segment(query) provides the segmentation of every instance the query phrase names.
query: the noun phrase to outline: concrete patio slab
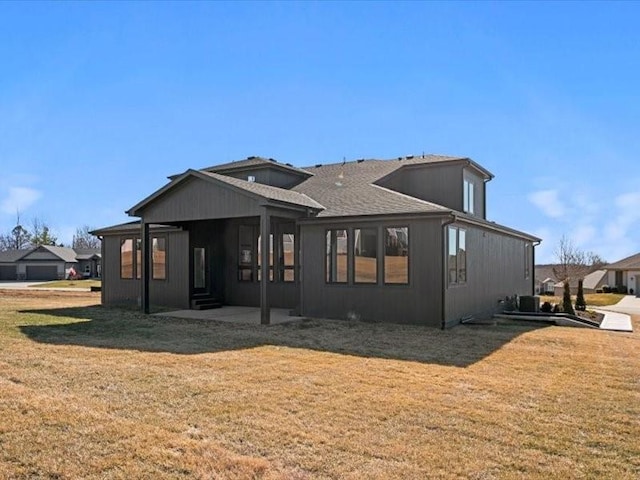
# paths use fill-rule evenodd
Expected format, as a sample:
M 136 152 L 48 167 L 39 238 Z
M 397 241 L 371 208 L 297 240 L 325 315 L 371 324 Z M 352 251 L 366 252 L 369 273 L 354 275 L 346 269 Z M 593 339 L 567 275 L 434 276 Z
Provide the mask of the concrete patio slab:
M 204 310 L 184 310 L 156 313 L 155 316 L 160 316 L 176 318 L 220 321 L 241 324 L 260 325 L 261 316 L 260 308 L 251 307 L 229 306 L 216 309 Z M 303 317 L 289 315 L 289 310 L 272 308 L 270 317 L 271 321 L 271 325 L 286 323 L 301 320 Z

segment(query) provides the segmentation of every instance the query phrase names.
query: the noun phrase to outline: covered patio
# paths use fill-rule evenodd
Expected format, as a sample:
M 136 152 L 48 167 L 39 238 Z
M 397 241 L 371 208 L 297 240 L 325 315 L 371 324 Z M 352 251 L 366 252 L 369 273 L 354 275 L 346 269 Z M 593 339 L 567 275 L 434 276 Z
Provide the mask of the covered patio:
M 256 307 L 226 306 L 221 308 L 209 310 L 180 310 L 157 313 L 154 316 L 209 321 L 218 321 L 236 324 L 258 325 L 262 323 L 261 318 L 261 309 Z M 302 320 L 303 317 L 291 315 L 289 309 L 274 308 L 270 308 L 270 320 L 269 324 L 274 325 L 298 321 Z

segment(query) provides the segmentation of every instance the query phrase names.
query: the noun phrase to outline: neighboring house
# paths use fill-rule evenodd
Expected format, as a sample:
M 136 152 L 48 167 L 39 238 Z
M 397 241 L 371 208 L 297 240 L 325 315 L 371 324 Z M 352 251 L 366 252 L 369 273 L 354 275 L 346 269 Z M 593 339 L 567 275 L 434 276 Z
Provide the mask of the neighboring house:
M 553 270 L 555 265 L 536 265 L 534 270 L 535 272 L 535 277 L 534 292 L 538 295 L 553 295 L 555 286 L 558 281 Z
M 456 324 L 465 317 L 489 315 L 499 309 L 506 296 L 534 294 L 534 247 L 541 239 L 486 220 L 485 186 L 494 176 L 469 158 L 422 155 L 386 160 L 362 160 L 303 168 L 256 157 L 172 176 L 169 183 L 128 210 L 128 214 L 142 220 L 93 231 L 102 238 L 103 277 L 102 300 L 106 306 L 138 302 L 147 313 L 151 304 L 180 309 L 221 305 L 260 306 L 262 323 L 269 323 L 270 308 L 287 308 L 299 315 L 321 318 L 349 318 L 422 324 L 442 328 Z
M 27 281 L 54 280 L 67 278 L 72 267 L 78 274 L 88 277 L 99 277 L 101 266 L 101 254 L 99 249 L 75 249 L 46 245 L 22 250 L 12 250 L 0 252 L 0 280 L 7 281 Z
M 583 278 L 583 293 L 586 294 L 596 293 L 596 291 L 602 289 L 603 285 L 607 285 L 607 270 L 597 270 L 590 273 Z M 564 292 L 564 286 L 563 282 L 558 282 L 554 285 L 554 289 L 553 291 L 556 296 L 562 296 Z M 570 291 L 572 295 L 577 294 L 578 288 L 578 279 L 570 280 Z
M 608 274 L 607 284 L 612 287 L 618 287 L 622 286 L 627 287 L 629 293 L 640 297 L 640 278 L 640 253 L 638 253 L 606 266 Z

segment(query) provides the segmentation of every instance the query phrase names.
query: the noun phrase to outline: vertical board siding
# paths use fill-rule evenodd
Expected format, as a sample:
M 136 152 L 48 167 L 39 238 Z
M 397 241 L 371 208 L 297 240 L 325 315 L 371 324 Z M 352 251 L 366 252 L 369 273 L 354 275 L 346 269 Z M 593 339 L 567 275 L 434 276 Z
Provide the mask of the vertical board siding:
M 351 284 L 327 284 L 325 280 L 326 238 L 327 229 L 344 229 L 346 224 L 310 225 L 301 225 L 302 247 L 302 281 L 304 285 L 302 303 L 302 314 L 320 318 L 334 318 L 341 319 L 356 317 L 370 321 L 422 324 L 436 327 L 440 326 L 441 318 L 442 258 L 441 227 L 440 220 L 404 220 L 396 221 L 389 219 L 381 222 L 348 225 L 352 227 L 409 226 L 409 285 L 383 285 L 382 271 L 380 271 L 378 285 Z
M 445 299 L 445 316 L 447 325 L 457 324 L 463 317 L 472 315 L 478 318 L 489 316 L 503 308 L 501 302 L 506 296 L 519 295 L 533 295 L 532 288 L 533 267 L 529 278 L 525 278 L 525 240 L 516 238 L 493 231 L 459 223 L 455 226 L 466 230 L 467 283 L 463 285 L 446 286 Z
M 204 220 L 216 218 L 237 217 L 249 215 L 259 215 L 260 211 L 258 201 L 246 195 L 241 194 L 229 188 L 213 188 L 210 182 L 197 178 L 192 178 L 173 188 L 158 198 L 144 210 L 143 215 L 146 222 L 155 223 L 181 222 L 195 220 Z
M 462 212 L 463 196 L 463 165 L 456 164 L 454 165 L 435 165 L 413 166 L 401 169 L 380 183 L 383 186 L 417 198 L 435 203 Z
M 189 289 L 188 238 L 188 232 L 164 232 L 160 234 L 166 237 L 166 257 L 167 261 L 166 280 L 150 280 L 150 304 L 176 308 L 189 308 Z M 121 238 L 139 237 L 139 232 L 130 234 L 110 235 L 104 235 L 102 242 L 103 249 L 102 284 L 103 303 L 109 306 L 127 304 L 139 304 L 141 291 L 141 283 L 139 279 L 120 279 L 120 242 Z M 151 236 L 160 235 L 153 232 Z

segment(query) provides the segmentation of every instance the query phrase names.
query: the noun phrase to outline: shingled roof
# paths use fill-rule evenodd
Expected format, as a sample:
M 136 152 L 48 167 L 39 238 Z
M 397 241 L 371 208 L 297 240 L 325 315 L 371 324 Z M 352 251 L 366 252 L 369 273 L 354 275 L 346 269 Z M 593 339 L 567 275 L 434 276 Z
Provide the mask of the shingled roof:
M 634 255 L 627 257 L 617 262 L 611 264 L 607 264 L 605 268 L 612 270 L 636 270 L 636 269 L 640 270 L 640 253 Z
M 245 191 L 262 197 L 266 199 L 289 204 L 307 207 L 320 210 L 324 209 L 324 206 L 319 203 L 305 194 L 293 190 L 289 190 L 259 183 L 248 181 L 211 172 L 201 172 L 205 175 L 217 180 Z
M 374 184 L 379 180 L 405 165 L 401 161 L 377 160 L 363 160 L 358 161 L 339 163 L 307 168 L 315 174 L 291 190 L 303 193 L 316 200 L 324 206 L 325 210 L 319 213 L 317 217 L 329 217 L 431 212 L 450 212 L 451 209 L 388 189 Z
M 292 165 L 279 162 L 272 158 L 267 158 L 256 156 L 251 156 L 246 159 L 237 161 L 230 162 L 201 169 L 200 171 L 217 173 L 226 172 L 233 170 L 238 170 L 252 168 L 256 167 L 261 168 L 275 167 L 284 170 L 291 171 L 306 177 L 312 175 L 312 173 L 304 169 L 299 168 Z

